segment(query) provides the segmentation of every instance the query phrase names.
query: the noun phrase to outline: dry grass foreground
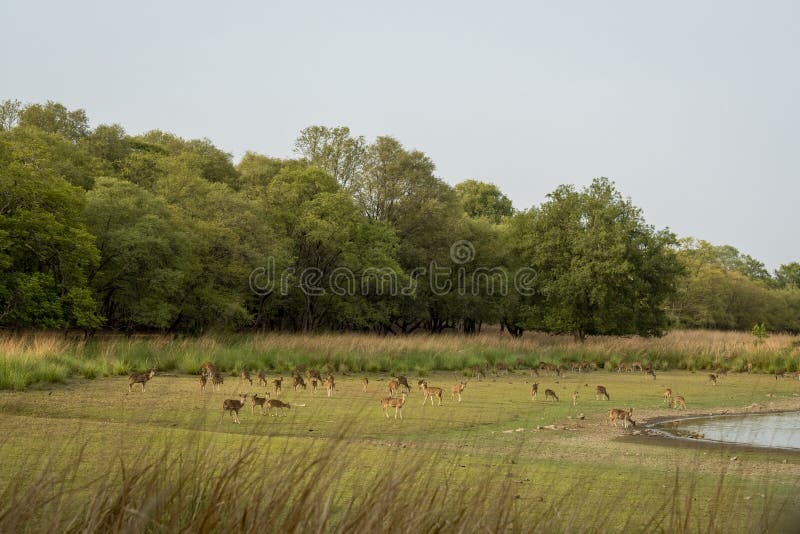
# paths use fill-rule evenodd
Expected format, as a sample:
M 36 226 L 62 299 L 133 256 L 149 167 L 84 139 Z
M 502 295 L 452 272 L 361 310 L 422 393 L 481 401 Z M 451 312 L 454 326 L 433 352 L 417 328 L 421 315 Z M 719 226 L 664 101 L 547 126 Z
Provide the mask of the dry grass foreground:
M 784 532 L 796 526 L 799 516 L 800 456 L 784 451 L 685 447 L 635 435 L 607 424 L 606 413 L 610 407 L 633 407 L 637 422 L 676 413 L 663 405 L 662 394 L 666 386 L 687 399 L 688 413 L 728 410 L 800 409 L 800 382 L 765 375 L 731 374 L 710 387 L 705 374 L 671 370 L 656 377 L 600 372 L 538 377 L 540 397 L 530 401 L 530 377 L 526 372 L 469 381 L 461 403 L 451 400 L 448 389 L 464 377 L 458 372 L 428 372 L 428 383 L 445 389 L 443 407 L 422 406 L 422 393 L 412 390 L 401 421 L 383 417 L 379 400 L 387 396 L 388 374 L 371 374 L 367 392 L 362 391 L 361 375 L 338 376 L 335 396 L 286 388 L 279 397 L 293 405 L 285 417 L 263 416 L 244 408 L 239 426 L 221 412 L 222 401 L 244 391 L 264 393 L 265 389 L 227 378 L 220 392 L 201 393 L 197 377 L 165 373 L 156 375 L 143 393 L 137 388 L 129 394 L 127 378 L 69 379 L 65 385 L 36 387 L 24 392 L 0 392 L 3 471 L 0 475 L 0 531 L 225 531 L 466 531 L 695 532 L 699 531 Z M 594 400 L 595 385 L 606 385 L 611 401 Z M 562 402 L 544 401 L 544 389 L 554 389 Z M 575 390 L 580 392 L 577 407 L 568 400 Z

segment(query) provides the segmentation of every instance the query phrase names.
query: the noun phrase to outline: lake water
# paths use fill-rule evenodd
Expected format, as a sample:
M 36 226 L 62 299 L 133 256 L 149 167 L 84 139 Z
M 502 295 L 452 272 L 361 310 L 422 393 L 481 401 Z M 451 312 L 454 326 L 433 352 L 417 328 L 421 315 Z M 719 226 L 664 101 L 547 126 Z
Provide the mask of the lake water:
M 789 413 L 701 417 L 668 422 L 657 425 L 659 429 L 675 436 L 739 444 L 767 447 L 800 449 L 800 412 L 787 412 Z

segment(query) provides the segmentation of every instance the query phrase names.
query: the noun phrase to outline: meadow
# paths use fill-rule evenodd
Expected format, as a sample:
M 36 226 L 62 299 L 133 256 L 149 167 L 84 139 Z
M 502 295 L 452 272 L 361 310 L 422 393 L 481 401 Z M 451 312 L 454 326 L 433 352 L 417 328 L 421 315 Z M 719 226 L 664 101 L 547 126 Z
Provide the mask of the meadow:
M 5 378 L 13 385 L 0 392 L 1 429 L 0 531 L 80 530 L 217 531 L 224 529 L 286 531 L 541 531 L 611 532 L 790 531 L 800 518 L 800 454 L 790 451 L 691 445 L 639 433 L 647 421 L 680 415 L 800 408 L 800 381 L 761 373 L 734 372 L 742 362 L 766 371 L 777 362 L 787 371 L 797 360 L 795 337 L 774 335 L 758 346 L 747 334 L 676 332 L 660 339 L 591 339 L 582 346 L 554 336 L 527 335 L 518 341 L 492 332 L 466 339 L 454 336 L 371 337 L 358 335 L 316 336 L 267 335 L 232 338 L 173 339 L 164 337 L 98 339 L 87 342 L 43 334 L 2 339 Z M 244 407 L 238 426 L 222 409 L 222 401 L 244 392 L 264 394 L 267 388 L 242 382 L 236 375 L 241 368 L 267 369 L 269 378 L 284 377 L 297 364 L 332 368 L 338 385 L 333 397 L 285 386 L 278 397 L 294 406 L 283 416 L 268 416 Z M 450 398 L 449 387 L 466 378 L 464 369 L 473 365 L 587 359 L 602 363 L 635 358 L 656 364 L 656 380 L 638 373 L 598 371 L 535 378 L 526 370 L 468 380 L 462 403 Z M 393 372 L 404 371 L 413 387 L 420 378 L 445 389 L 443 406 L 422 405 L 422 393 L 412 389 L 401 419 L 385 418 L 380 407 Z M 200 391 L 196 369 L 210 359 L 227 371 L 220 391 Z M 9 365 L 20 360 L 18 376 L 47 364 L 64 374 L 56 380 L 14 380 Z M 143 393 L 138 385 L 129 393 L 127 373 L 156 361 L 160 368 Z M 609 426 L 606 413 L 611 408 L 633 408 L 636 429 Z M 687 410 L 678 412 L 663 404 L 664 387 L 686 398 Z M 730 368 L 713 387 L 702 368 Z M 594 389 L 600 383 L 607 387 L 612 400 L 595 400 Z M 554 389 L 561 402 L 545 401 L 544 389 Z M 539 398 L 530 400 L 531 381 L 539 382 Z M 580 394 L 575 407 L 569 398 L 574 390 Z M 360 379 L 370 379 L 366 393 Z

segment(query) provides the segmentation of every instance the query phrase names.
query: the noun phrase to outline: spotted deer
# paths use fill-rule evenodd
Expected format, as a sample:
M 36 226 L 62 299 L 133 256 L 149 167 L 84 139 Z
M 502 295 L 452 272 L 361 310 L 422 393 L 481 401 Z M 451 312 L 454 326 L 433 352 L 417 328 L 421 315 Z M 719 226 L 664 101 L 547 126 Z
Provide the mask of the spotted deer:
M 241 408 L 245 405 L 247 394 L 241 394 L 239 399 L 227 399 L 223 401 L 223 406 L 221 422 L 224 417 L 226 411 L 234 417 L 234 423 L 238 424 L 240 423 L 238 415 Z
M 394 397 L 397 391 L 400 386 L 399 382 L 396 380 L 392 380 L 388 382 L 388 387 L 389 395 Z
M 269 400 L 270 396 L 269 392 L 267 392 L 264 397 L 260 397 L 256 394 L 253 395 L 251 399 L 251 412 L 254 413 L 255 406 L 260 406 L 261 414 L 264 415 L 264 407 L 267 401 Z
M 206 361 L 200 367 L 199 372 L 201 376 L 205 376 L 207 379 L 212 377 L 218 371 L 212 362 Z
M 674 396 L 672 399 L 672 407 L 676 409 L 686 409 L 686 407 L 685 400 L 683 396 Z
M 266 372 L 262 370 L 258 372 L 258 377 L 257 375 L 258 381 L 258 385 L 261 386 L 263 385 L 265 388 L 267 385 L 267 377 Z
M 277 399 L 267 399 L 266 403 L 268 411 L 272 417 L 272 410 L 275 409 L 281 414 L 285 415 L 284 409 L 290 409 L 291 405 Z
M 600 398 L 602 398 L 607 401 L 611 399 L 610 398 L 605 387 L 599 384 L 596 388 L 596 400 L 600 400 Z
M 708 383 L 715 386 L 717 385 L 717 376 L 714 374 L 708 374 Z
M 402 410 L 406 401 L 406 395 L 404 391 L 401 398 L 391 397 L 384 398 L 381 402 L 383 412 L 387 419 L 389 418 L 388 413 L 388 409 L 391 407 L 395 408 L 395 418 L 396 420 L 399 413 L 400 419 L 403 419 Z
M 753 364 L 751 361 L 748 361 L 746 365 L 748 374 L 752 374 Z
M 319 382 L 322 382 L 323 380 L 319 371 L 318 371 L 310 369 L 306 371 L 306 378 L 309 380 L 315 379 Z
M 296 375 L 293 379 L 293 388 L 295 392 L 299 389 L 297 388 L 301 388 L 305 391 L 307 387 L 305 382 L 301 376 L 300 375 Z
M 325 381 L 325 386 L 327 393 L 327 397 L 331 398 L 334 394 L 335 388 L 335 382 L 333 374 L 328 374 Z
M 362 380 L 363 390 L 361 391 L 366 392 L 369 384 L 369 380 L 368 377 L 363 377 Z
M 131 373 L 129 376 L 129 392 L 132 392 L 133 385 L 137 383 L 141 384 L 141 391 L 144 392 L 146 383 L 154 377 L 156 372 L 155 367 L 152 367 L 148 372 L 144 373 Z
M 531 401 L 535 400 L 538 393 L 538 383 L 533 383 L 531 387 L 530 394 L 531 392 Z
M 224 378 L 222 374 L 218 372 L 214 372 L 214 373 L 211 378 L 212 382 L 212 384 L 217 391 L 219 391 L 220 387 L 220 385 L 224 383 Z
M 201 392 L 204 392 L 208 379 L 206 375 L 202 374 L 201 374 L 199 378 L 201 388 Z
M 574 407 L 575 405 L 576 407 L 579 396 L 579 391 L 575 390 L 572 395 L 572 401 Z
M 274 389 L 276 395 L 280 394 L 282 390 L 282 383 L 283 379 L 284 378 L 280 377 L 279 378 L 272 381 Z
M 408 382 L 406 377 L 402 375 L 400 375 L 395 378 L 400 386 L 402 386 L 406 392 L 406 393 L 410 393 L 411 391 L 411 387 Z
M 555 402 L 559 402 L 559 399 L 554 390 L 549 389 L 545 389 L 545 399 L 548 400 L 552 398 Z
M 664 403 L 667 404 L 671 404 L 672 392 L 670 388 L 665 388 L 664 394 L 663 395 Z
M 656 377 L 656 374 L 653 368 L 652 368 L 645 370 L 645 375 L 647 376 L 651 376 L 655 381 Z
M 608 414 L 608 418 L 610 425 L 612 422 L 615 427 L 617 426 L 617 421 L 620 420 L 623 422 L 623 427 L 627 429 L 630 422 L 635 427 L 635 422 L 631 419 L 633 410 L 632 408 L 628 408 L 628 410 L 620 409 L 615 409 L 610 410 Z
M 458 396 L 458 402 L 462 402 L 462 395 L 461 395 L 463 391 L 466 387 L 467 383 L 461 380 L 458 384 L 451 387 L 451 400 L 454 400 L 456 395 Z
M 429 398 L 431 399 L 431 404 L 433 407 L 433 400 L 435 396 L 438 400 L 438 406 L 442 406 L 442 389 L 437 387 L 429 387 L 424 379 L 418 382 L 418 387 L 423 393 L 424 397 L 423 402 L 423 407 Z
M 312 378 L 311 380 L 312 394 L 315 393 L 316 393 L 318 386 L 318 382 L 316 378 Z
M 253 382 L 249 371 L 245 370 L 242 370 L 240 374 L 240 381 L 242 384 L 246 381 L 249 382 L 250 386 L 252 386 Z

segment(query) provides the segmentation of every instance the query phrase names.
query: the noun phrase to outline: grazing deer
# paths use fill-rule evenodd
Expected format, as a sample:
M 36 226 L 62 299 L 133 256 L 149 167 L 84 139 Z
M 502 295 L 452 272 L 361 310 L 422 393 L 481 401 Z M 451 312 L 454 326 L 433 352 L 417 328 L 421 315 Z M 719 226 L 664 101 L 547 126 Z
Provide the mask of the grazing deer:
M 776 381 L 780 378 L 785 378 L 785 374 L 784 371 L 776 371 L 774 375 Z
M 437 387 L 428 387 L 427 382 L 421 379 L 418 383 L 418 388 L 424 393 L 423 406 L 424 406 L 429 397 L 431 400 L 431 405 L 434 406 L 433 401 L 434 397 L 438 398 L 438 406 L 441 406 L 442 402 L 442 389 Z
M 596 388 L 596 400 L 598 400 L 602 398 L 607 401 L 611 399 L 610 398 L 605 387 L 599 384 Z
M 212 376 L 212 384 L 216 389 L 218 392 L 220 388 L 220 385 L 224 383 L 224 380 L 223 375 L 218 372 L 214 372 Z
M 335 389 L 335 383 L 334 378 L 332 374 L 328 374 L 326 378 L 325 385 L 327 392 L 327 397 L 332 397 L 334 393 Z
M 671 404 L 672 392 L 670 388 L 665 388 L 665 390 L 663 396 L 665 404 Z
M 550 389 L 546 389 L 545 392 L 545 396 L 546 400 L 552 398 L 554 401 L 559 402 L 559 398 L 558 397 L 554 391 Z
M 270 397 L 269 391 L 267 392 L 264 397 L 260 397 L 256 394 L 252 396 L 251 401 L 251 412 L 254 413 L 255 406 L 260 406 L 261 414 L 264 415 L 264 406 Z
M 381 402 L 383 411 L 387 419 L 389 418 L 388 413 L 388 408 L 393 407 L 395 408 L 395 418 L 396 420 L 399 413 L 401 419 L 403 419 L 402 412 L 406 399 L 406 395 L 404 391 L 401 398 L 391 397 L 384 398 Z
M 630 371 L 633 372 L 638 370 L 639 372 L 643 372 L 643 367 L 641 362 L 637 361 L 630 364 Z
M 363 388 L 363 392 L 366 392 L 368 387 L 369 381 L 368 377 L 363 377 L 362 380 Z
M 533 383 L 531 387 L 531 401 L 535 400 L 538 393 L 538 383 Z
M 281 393 L 282 389 L 282 383 L 283 379 L 284 378 L 280 377 L 278 379 L 274 379 L 272 382 L 274 387 L 275 395 L 277 395 Z
M 708 383 L 709 383 L 715 386 L 717 385 L 717 376 L 714 374 L 708 374 Z
M 579 391 L 575 390 L 572 395 L 572 401 L 574 407 L 575 405 L 576 407 L 579 396 Z
M 293 379 L 293 388 L 296 392 L 301 386 L 305 391 L 307 387 L 305 382 L 301 376 L 300 375 L 296 375 Z
M 536 377 L 538 378 L 540 376 L 538 370 L 534 368 L 531 368 L 530 371 L 530 377 L 532 378 Z
M 458 395 L 458 402 L 462 402 L 462 396 L 461 394 L 466 387 L 467 383 L 461 380 L 458 384 L 451 387 L 451 400 L 454 400 L 456 395 Z
M 632 420 L 632 415 L 633 409 L 629 408 L 628 410 L 618 409 L 610 409 L 608 416 L 609 422 L 612 423 L 616 428 L 617 424 L 617 420 L 621 420 L 623 422 L 623 426 L 626 430 L 630 422 L 635 428 L 635 421 Z
M 267 385 L 267 377 L 266 372 L 262 370 L 258 372 L 258 385 L 261 386 L 263 385 L 265 388 Z
M 224 417 L 225 412 L 228 411 L 228 413 L 234 417 L 234 423 L 238 424 L 240 423 L 238 415 L 239 411 L 244 405 L 246 401 L 248 394 L 241 394 L 239 399 L 227 399 L 223 401 L 223 406 L 221 422 Z
M 145 386 L 148 381 L 154 377 L 156 372 L 155 367 L 152 367 L 149 372 L 143 373 L 131 373 L 129 377 L 129 392 L 132 392 L 132 388 L 135 383 L 140 383 L 142 387 L 142 392 L 146 391 L 145 390 Z
M 202 393 L 203 391 L 204 393 L 208 378 L 205 376 L 207 375 L 201 374 L 199 378 L 200 382 L 201 390 Z
M 685 400 L 683 396 L 674 396 L 672 399 L 672 407 L 678 409 L 686 409 L 686 407 Z
M 246 370 L 242 370 L 240 374 L 240 382 L 244 384 L 244 381 L 248 381 L 251 387 L 253 384 L 253 382 L 251 378 L 250 372 Z
M 399 385 L 403 387 L 406 392 L 409 393 L 411 392 L 411 387 L 408 382 L 406 377 L 402 375 L 398 375 L 396 379 Z
M 617 370 L 618 373 L 626 372 L 630 372 L 631 370 L 630 366 L 626 363 L 623 362 L 618 365 Z
M 272 417 L 272 410 L 274 409 L 278 410 L 281 414 L 285 415 L 284 409 L 290 409 L 291 405 L 277 399 L 267 399 L 266 403 L 268 411 Z

